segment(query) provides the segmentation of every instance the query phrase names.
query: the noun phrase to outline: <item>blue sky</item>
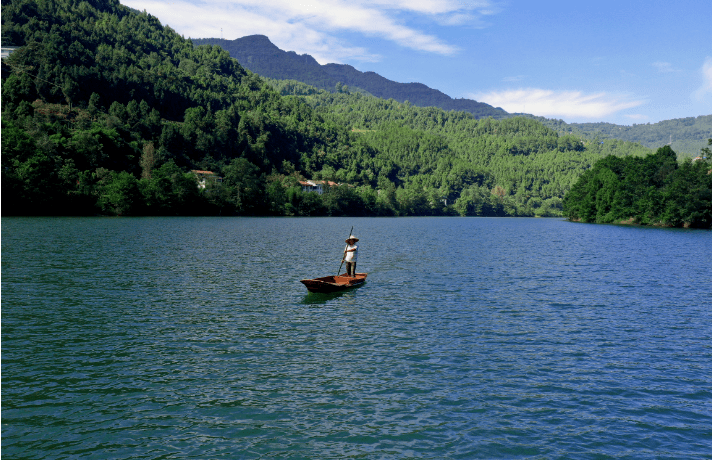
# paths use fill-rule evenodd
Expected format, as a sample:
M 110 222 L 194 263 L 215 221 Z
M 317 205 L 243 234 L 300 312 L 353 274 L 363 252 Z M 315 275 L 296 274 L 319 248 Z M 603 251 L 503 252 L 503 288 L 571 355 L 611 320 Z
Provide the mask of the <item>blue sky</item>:
M 171 0 L 122 0 L 124 4 L 153 15 L 185 37 L 233 39 L 255 34 L 267 35 L 280 49 L 313 55 L 322 64 L 333 62 L 349 64 L 362 71 L 372 71 L 397 82 L 420 82 L 456 98 L 470 98 L 515 112 L 523 112 L 573 122 L 608 122 L 627 125 L 712 114 L 712 0 L 587 1 L 403 0 Z

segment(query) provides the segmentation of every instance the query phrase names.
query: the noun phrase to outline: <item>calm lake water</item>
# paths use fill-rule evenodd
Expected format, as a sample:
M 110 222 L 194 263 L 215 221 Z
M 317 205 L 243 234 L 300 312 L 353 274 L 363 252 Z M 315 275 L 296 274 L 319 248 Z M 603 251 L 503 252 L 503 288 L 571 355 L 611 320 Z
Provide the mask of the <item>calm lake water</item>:
M 557 219 L 473 218 L 135 218 L 2 218 L 2 457 L 8 459 L 168 459 L 417 458 L 440 459 L 508 458 L 712 458 L 712 232 L 578 224 Z M 357 271 L 370 273 L 365 286 L 337 295 L 308 294 L 299 279 L 335 274 L 350 226 L 361 240 Z

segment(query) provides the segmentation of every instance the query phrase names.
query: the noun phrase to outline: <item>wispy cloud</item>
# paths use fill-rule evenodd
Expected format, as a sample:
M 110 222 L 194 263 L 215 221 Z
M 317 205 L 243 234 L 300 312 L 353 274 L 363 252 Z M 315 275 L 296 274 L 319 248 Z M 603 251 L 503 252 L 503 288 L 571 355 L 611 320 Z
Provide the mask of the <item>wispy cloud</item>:
M 259 34 L 266 35 L 280 48 L 310 54 L 320 62 L 340 62 L 340 59 L 357 59 L 365 61 L 377 61 L 381 57 L 362 48 L 350 46 L 301 22 L 293 21 L 276 13 L 270 16 L 259 11 L 254 11 L 248 5 L 230 4 L 217 2 L 209 5 L 190 3 L 186 1 L 165 2 L 158 0 L 139 1 L 135 0 L 123 0 L 125 5 L 138 9 L 145 10 L 184 36 L 195 38 L 216 38 L 222 36 L 227 39 L 233 39 L 249 35 Z
M 671 63 L 667 62 L 655 62 L 651 65 L 654 67 L 661 73 L 667 73 L 680 72 L 681 70 L 674 67 Z
M 351 3 L 363 5 L 369 7 L 374 7 L 395 10 L 408 10 L 428 14 L 441 14 L 457 12 L 469 10 L 480 10 L 489 13 L 494 7 L 491 1 L 483 0 L 403 0 L 357 0 Z
M 459 26 L 468 25 L 472 27 L 479 28 L 486 27 L 486 23 L 482 21 L 480 17 L 476 15 L 463 13 L 465 14 L 450 14 L 433 18 L 437 23 L 444 26 Z
M 644 121 L 649 119 L 650 118 L 646 115 L 642 114 L 625 114 L 624 116 L 632 120 L 639 121 Z
M 504 109 L 509 112 L 521 112 L 550 117 L 588 118 L 599 119 L 620 111 L 641 105 L 646 101 L 640 100 L 633 100 L 628 97 L 602 92 L 590 94 L 586 94 L 580 91 L 557 91 L 533 88 L 512 90 L 494 91 L 487 93 L 471 94 L 472 98 Z
M 702 84 L 698 90 L 693 93 L 692 98 L 700 102 L 712 94 L 712 57 L 707 57 L 701 69 L 702 79 Z
M 311 0 L 300 2 L 292 0 L 180 0 L 171 2 L 158 0 L 122 0 L 125 5 L 148 12 L 183 35 L 195 38 L 219 37 L 221 27 L 224 38 L 233 39 L 252 34 L 265 34 L 280 48 L 313 55 L 321 63 L 342 61 L 348 59 L 374 61 L 380 58 L 377 54 L 362 47 L 356 47 L 335 36 L 339 33 L 350 32 L 392 41 L 403 47 L 443 55 L 452 55 L 460 50 L 434 34 L 425 32 L 409 24 L 409 19 L 415 17 L 442 24 L 479 24 L 481 16 L 493 14 L 494 8 L 490 1 L 430 0 Z
M 511 76 L 505 77 L 501 80 L 504 82 L 517 82 L 521 81 L 526 77 L 523 75 L 518 75 L 516 76 Z

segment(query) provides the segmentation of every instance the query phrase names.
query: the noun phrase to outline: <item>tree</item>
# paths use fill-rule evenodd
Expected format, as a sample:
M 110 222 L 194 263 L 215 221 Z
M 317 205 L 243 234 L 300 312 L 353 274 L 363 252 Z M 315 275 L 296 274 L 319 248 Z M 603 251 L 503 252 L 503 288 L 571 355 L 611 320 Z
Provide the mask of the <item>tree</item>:
M 100 95 L 95 92 L 93 92 L 90 97 L 88 107 L 87 109 L 90 114 L 90 115 L 95 116 L 98 112 L 100 108 Z
M 453 206 L 457 213 L 462 216 L 494 216 L 501 215 L 501 204 L 500 200 L 493 195 L 486 186 L 471 185 L 463 191 L 455 202 Z
M 664 191 L 663 196 L 664 208 L 660 219 L 670 226 L 678 226 L 708 228 L 712 227 L 712 178 L 708 171 L 708 165 L 698 161 L 693 163 L 690 159 L 686 159 L 677 170 L 674 177 Z
M 708 173 L 706 162 L 693 162 L 689 159 L 678 165 L 675 153 L 668 145 L 643 158 L 629 157 L 620 158 L 609 156 L 597 162 L 592 169 L 583 174 L 563 199 L 563 210 L 569 219 L 605 223 L 624 221 L 632 218 L 637 223 L 648 225 L 691 226 L 709 228 L 712 224 L 712 178 Z
M 153 142 L 149 142 L 144 145 L 142 154 L 140 164 L 142 171 L 141 175 L 142 179 L 151 179 L 151 173 L 156 162 L 155 153 Z
M 187 215 L 202 214 L 206 211 L 200 207 L 204 200 L 200 195 L 196 176 L 190 173 L 184 173 L 172 159 L 158 168 L 154 169 L 150 177 L 141 179 L 141 190 L 146 209 L 143 211 L 151 215 Z
M 267 204 L 266 209 L 267 213 L 274 215 L 285 215 L 285 206 L 287 202 L 287 195 L 284 187 L 280 181 L 273 178 L 267 182 L 266 195 Z
M 265 185 L 260 175 L 259 168 L 244 158 L 238 158 L 231 161 L 230 164 L 223 169 L 223 182 L 222 187 L 226 188 L 229 202 L 238 214 L 259 214 L 264 202 L 264 189 Z M 271 198 L 280 201 L 283 197 L 274 190 Z
M 142 202 L 137 178 L 127 172 L 123 171 L 118 173 L 112 173 L 109 178 L 108 182 L 100 189 L 99 205 L 103 212 L 114 215 L 131 215 L 136 213 Z

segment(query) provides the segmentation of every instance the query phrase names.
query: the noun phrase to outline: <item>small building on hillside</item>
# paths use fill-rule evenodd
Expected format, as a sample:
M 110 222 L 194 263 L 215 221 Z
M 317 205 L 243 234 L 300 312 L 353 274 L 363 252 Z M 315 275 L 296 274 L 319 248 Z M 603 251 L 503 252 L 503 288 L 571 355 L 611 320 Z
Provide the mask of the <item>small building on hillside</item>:
M 332 181 L 325 181 L 321 180 L 317 181 L 309 180 L 304 181 L 299 181 L 303 192 L 314 192 L 322 195 L 325 190 L 325 186 L 333 187 L 341 185 L 337 183 Z
M 222 183 L 222 177 L 218 175 L 211 171 L 197 170 L 190 170 L 197 178 L 198 182 L 198 188 L 204 189 L 208 183 L 214 184 L 218 184 Z
M 322 184 L 317 184 L 316 182 L 309 180 L 305 181 L 299 181 L 303 192 L 315 192 L 319 194 L 323 194 L 323 188 Z
M 1 52 L 0 57 L 3 59 L 7 58 L 12 52 L 16 51 L 19 47 L 15 46 L 2 46 L 1 48 Z

